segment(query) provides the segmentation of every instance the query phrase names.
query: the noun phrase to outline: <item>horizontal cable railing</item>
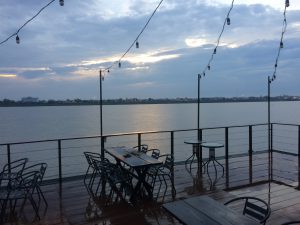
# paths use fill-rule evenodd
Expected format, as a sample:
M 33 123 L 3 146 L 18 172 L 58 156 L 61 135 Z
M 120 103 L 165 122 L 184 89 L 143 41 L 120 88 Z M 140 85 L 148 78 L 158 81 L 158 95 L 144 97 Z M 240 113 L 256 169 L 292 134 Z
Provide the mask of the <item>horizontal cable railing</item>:
M 28 157 L 30 163 L 47 162 L 48 167 L 45 179 L 50 180 L 57 180 L 61 181 L 68 178 L 80 176 L 84 174 L 87 167 L 87 163 L 83 153 L 86 151 L 101 152 L 101 140 L 103 140 L 105 148 L 116 146 L 123 146 L 132 147 L 141 144 L 148 144 L 150 148 L 158 148 L 164 153 L 173 153 L 177 164 L 184 161 L 192 152 L 191 146 L 183 142 L 190 139 L 198 139 L 198 129 L 182 129 L 180 130 L 172 130 L 106 134 L 102 137 L 98 135 L 90 136 L 43 140 L 19 142 L 7 143 L 0 144 L 0 165 L 2 166 L 6 163 L 22 157 Z M 268 124 L 255 124 L 251 125 L 245 125 L 222 127 L 201 128 L 202 140 L 209 142 L 218 142 L 225 145 L 216 151 L 216 157 L 222 159 L 227 168 L 234 168 L 235 157 L 248 157 L 249 165 L 253 165 L 254 161 L 253 154 L 262 153 L 268 151 Z M 291 154 L 295 156 L 299 156 L 299 130 L 300 125 L 290 124 L 272 123 L 272 141 L 271 150 L 277 153 Z M 208 158 L 208 151 L 203 151 L 203 158 Z M 276 178 L 276 166 L 274 169 L 274 175 Z M 300 165 L 297 164 L 297 172 Z M 251 171 L 248 176 L 255 172 Z M 250 176 L 249 180 L 253 180 Z

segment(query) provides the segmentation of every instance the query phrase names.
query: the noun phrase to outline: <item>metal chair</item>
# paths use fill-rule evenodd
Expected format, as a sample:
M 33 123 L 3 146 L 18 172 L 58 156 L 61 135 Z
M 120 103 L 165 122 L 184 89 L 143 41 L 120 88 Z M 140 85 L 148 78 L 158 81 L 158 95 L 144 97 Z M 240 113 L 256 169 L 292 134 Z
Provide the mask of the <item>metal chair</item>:
M 91 172 L 90 180 L 89 181 L 87 185 L 90 188 L 92 188 L 96 174 L 96 171 L 94 166 L 93 159 L 96 159 L 101 160 L 101 154 L 93 152 L 84 152 L 84 154 L 88 163 L 88 167 L 86 171 L 86 173 L 84 178 L 84 182 L 86 185 L 86 181 L 90 172 Z
M 172 172 L 173 168 L 174 160 L 173 156 L 170 154 L 164 154 L 159 156 L 159 159 L 164 158 L 165 158 L 164 161 L 163 165 L 158 166 L 154 167 L 151 167 L 147 173 L 147 180 L 150 184 L 152 187 L 152 189 L 154 189 L 157 181 L 159 180 L 159 186 L 157 194 L 157 198 L 158 198 L 162 184 L 162 182 L 164 182 L 166 189 L 165 187 L 164 195 L 164 197 L 166 193 L 168 188 L 167 180 L 169 180 L 171 182 L 172 188 L 172 194 L 173 198 L 176 194 L 176 191 L 174 183 L 172 177 Z
M 112 201 L 115 193 L 117 195 L 115 201 L 117 201 L 119 197 L 122 200 L 126 201 L 126 196 L 131 196 L 133 189 L 132 182 L 131 184 L 132 178 L 129 172 L 128 172 L 117 165 L 110 162 L 106 160 L 105 161 L 96 159 L 93 159 L 93 162 L 96 169 L 96 173 L 101 177 L 104 179 L 102 184 L 101 179 L 100 181 L 97 188 L 97 193 L 98 191 L 99 185 L 104 184 L 104 188 L 106 187 L 105 182 L 107 181 L 110 187 L 109 197 Z
M 0 187 L 9 184 L 11 179 L 12 180 L 13 180 L 21 174 L 22 174 L 26 164 L 28 162 L 28 158 L 22 158 L 17 160 L 16 160 L 9 163 L 5 164 L 0 174 Z M 3 182 L 5 181 L 7 182 L 3 185 Z
M 136 149 L 141 152 L 146 153 L 148 149 L 148 145 L 146 144 L 143 144 L 133 147 L 133 149 Z
M 270 207 L 264 200 L 254 197 L 237 197 L 226 202 L 224 205 L 228 205 L 234 202 L 241 201 L 245 201 L 243 209 L 243 215 L 248 215 L 253 218 L 260 222 L 261 224 L 265 224 L 267 220 L 270 216 L 271 211 Z
M 36 189 L 38 197 L 38 200 L 40 204 L 41 197 L 44 201 L 46 206 L 48 207 L 48 204 L 44 195 L 41 188 L 42 183 L 47 167 L 47 163 L 38 163 L 27 167 L 24 169 L 24 173 L 26 173 L 30 171 L 34 171 L 38 172 L 38 177 Z
M 8 208 L 8 204 L 9 202 L 10 210 L 10 214 L 14 214 L 18 200 L 23 200 L 23 202 L 21 206 L 21 211 L 23 210 L 26 200 L 29 200 L 34 210 L 35 214 L 38 219 L 40 219 L 38 208 L 35 201 L 34 202 L 33 194 L 38 182 L 39 176 L 39 172 L 33 171 L 29 171 L 31 172 L 24 172 L 23 174 L 19 174 L 10 185 L 8 185 L 6 189 L 1 190 L 0 195 L 1 209 L 0 220 L 0 224 L 3 224 L 5 219 L 6 211 Z
M 145 152 L 146 153 L 144 154 L 151 153 L 151 157 L 157 159 L 159 158 L 160 154 L 160 150 L 158 149 L 149 149 Z

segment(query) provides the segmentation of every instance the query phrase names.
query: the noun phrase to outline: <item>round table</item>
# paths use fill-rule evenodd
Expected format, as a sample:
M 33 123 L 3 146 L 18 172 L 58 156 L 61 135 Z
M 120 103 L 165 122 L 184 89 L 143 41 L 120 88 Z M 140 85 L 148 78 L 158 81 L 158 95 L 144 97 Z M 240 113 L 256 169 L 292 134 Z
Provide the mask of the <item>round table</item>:
M 211 142 L 203 142 L 201 145 L 202 147 L 210 149 L 209 150 L 209 157 L 207 161 L 205 162 L 203 166 L 205 166 L 206 164 L 207 170 L 207 174 L 208 172 L 208 166 L 210 162 L 213 162 L 216 174 L 217 177 L 217 171 L 216 167 L 215 162 L 221 166 L 223 171 L 222 177 L 223 175 L 224 177 L 224 167 L 221 163 L 216 160 L 215 155 L 215 150 L 216 148 L 220 148 L 224 147 L 224 144 L 217 143 Z
M 193 139 L 191 140 L 184 141 L 185 144 L 191 144 L 192 146 L 192 155 L 185 161 L 185 165 L 190 164 L 190 172 L 191 170 L 191 166 L 193 162 L 195 157 L 197 157 L 198 168 L 202 168 L 203 167 L 198 165 L 202 164 L 202 159 L 201 144 L 205 143 L 205 141 L 197 139 Z

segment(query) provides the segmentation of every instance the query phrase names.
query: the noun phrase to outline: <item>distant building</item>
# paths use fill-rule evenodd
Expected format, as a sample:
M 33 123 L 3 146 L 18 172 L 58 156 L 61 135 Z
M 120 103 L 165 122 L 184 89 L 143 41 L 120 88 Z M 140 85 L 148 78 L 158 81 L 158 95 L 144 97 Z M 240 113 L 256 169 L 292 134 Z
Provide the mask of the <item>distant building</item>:
M 38 102 L 38 98 L 28 97 L 23 97 L 21 100 L 22 103 L 34 103 Z

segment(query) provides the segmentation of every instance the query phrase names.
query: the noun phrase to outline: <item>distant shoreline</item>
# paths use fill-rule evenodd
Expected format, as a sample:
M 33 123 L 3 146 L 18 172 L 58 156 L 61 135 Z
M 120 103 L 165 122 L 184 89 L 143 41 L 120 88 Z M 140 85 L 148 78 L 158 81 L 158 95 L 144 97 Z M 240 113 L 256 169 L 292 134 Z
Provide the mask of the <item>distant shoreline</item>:
M 79 99 L 69 100 L 42 100 L 28 101 L 24 101 L 24 99 L 20 101 L 16 101 L 7 99 L 3 99 L 5 100 L 0 101 L 0 107 L 18 107 L 41 106 L 72 106 L 99 105 L 99 100 L 83 100 Z M 125 99 L 119 98 L 121 99 L 113 99 L 103 100 L 102 105 L 126 105 L 149 104 L 179 104 L 196 103 L 199 101 L 195 98 L 190 98 L 158 99 L 154 99 L 150 98 L 146 99 L 139 99 L 135 98 Z M 260 97 L 234 97 L 230 98 L 220 97 L 205 98 L 201 98 L 200 103 L 222 103 L 255 102 L 264 102 L 268 101 L 267 96 L 262 96 Z M 275 97 L 271 97 L 271 102 L 278 101 L 300 101 L 300 96 L 277 96 Z

